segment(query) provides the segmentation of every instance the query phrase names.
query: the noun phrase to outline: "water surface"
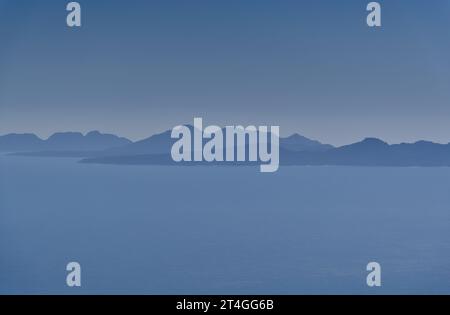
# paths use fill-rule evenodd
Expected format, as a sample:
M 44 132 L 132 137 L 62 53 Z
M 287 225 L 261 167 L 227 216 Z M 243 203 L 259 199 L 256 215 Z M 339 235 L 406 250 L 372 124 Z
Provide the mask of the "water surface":
M 194 167 L 97 165 L 76 163 L 76 159 L 0 156 L 0 293 L 72 293 L 207 294 L 267 294 L 360 293 L 364 294 L 395 293 L 450 293 L 450 168 L 281 167 L 275 174 L 260 173 L 258 167 Z M 82 288 L 68 288 L 65 283 L 66 263 L 76 261 L 82 265 Z M 382 288 L 366 287 L 366 264 L 377 260 L 382 266 Z

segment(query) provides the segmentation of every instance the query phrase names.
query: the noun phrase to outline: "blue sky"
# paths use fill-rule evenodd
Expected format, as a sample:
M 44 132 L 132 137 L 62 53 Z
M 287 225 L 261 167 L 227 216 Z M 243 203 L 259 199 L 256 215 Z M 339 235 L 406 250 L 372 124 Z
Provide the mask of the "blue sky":
M 79 29 L 70 29 L 65 25 L 67 0 L 50 1 L 0 0 L 0 134 L 12 132 L 34 132 L 44 138 L 56 131 L 88 131 L 94 129 L 139 139 L 182 123 L 192 123 L 193 117 L 203 117 L 205 124 L 279 125 L 283 136 L 295 132 L 336 145 L 353 142 L 369 136 L 379 137 L 389 142 L 411 141 L 424 139 L 447 143 L 450 136 L 450 1 L 400 0 L 382 1 L 382 29 L 370 29 L 365 22 L 367 1 L 295 0 L 190 0 L 136 1 L 99 0 L 81 1 L 83 26 Z

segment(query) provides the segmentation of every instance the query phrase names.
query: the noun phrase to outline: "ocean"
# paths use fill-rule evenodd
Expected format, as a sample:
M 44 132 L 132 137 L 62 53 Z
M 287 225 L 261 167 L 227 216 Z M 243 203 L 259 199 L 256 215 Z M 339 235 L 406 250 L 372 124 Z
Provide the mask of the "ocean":
M 450 293 L 450 168 L 340 167 L 330 166 L 306 167 L 282 166 L 276 173 L 260 173 L 258 167 L 198 166 L 123 166 L 77 163 L 78 159 L 21 157 L 1 155 L 0 160 L 0 294 L 356 294 L 413 294 Z M 66 282 L 66 266 L 71 260 L 81 264 L 81 287 L 67 287 Z M 377 262 L 381 265 L 382 287 L 368 287 L 366 282 L 368 262 Z

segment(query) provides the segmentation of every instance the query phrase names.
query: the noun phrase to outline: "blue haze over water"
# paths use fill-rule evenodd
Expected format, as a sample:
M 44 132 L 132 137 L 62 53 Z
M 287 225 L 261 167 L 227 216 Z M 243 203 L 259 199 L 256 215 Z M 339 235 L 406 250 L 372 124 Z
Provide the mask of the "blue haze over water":
M 262 174 L 254 167 L 186 167 L 101 165 L 76 163 L 80 159 L 34 158 L 1 155 L 0 160 L 0 293 L 68 293 L 216 294 L 380 293 L 450 293 L 450 193 L 450 168 L 343 167 L 282 167 L 274 174 Z M 82 288 L 68 288 L 65 283 L 66 264 L 70 261 L 79 261 L 82 267 Z M 366 263 L 377 260 L 382 266 L 382 288 L 366 287 Z

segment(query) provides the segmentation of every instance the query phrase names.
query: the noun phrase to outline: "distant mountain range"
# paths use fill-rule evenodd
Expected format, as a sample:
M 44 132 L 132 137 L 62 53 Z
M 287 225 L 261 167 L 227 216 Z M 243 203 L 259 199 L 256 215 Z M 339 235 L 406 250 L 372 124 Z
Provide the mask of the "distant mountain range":
M 172 145 L 177 140 L 171 138 L 171 131 L 169 130 L 130 144 L 120 147 L 113 148 L 106 150 L 102 153 L 107 156 L 121 156 L 140 155 L 165 154 L 170 153 Z M 323 144 L 318 141 L 312 140 L 297 134 L 295 134 L 285 138 L 280 138 L 280 148 L 296 152 L 298 151 L 321 152 L 334 148 L 334 147 L 328 144 Z M 189 129 L 193 130 L 192 126 L 188 125 Z
M 450 144 L 441 144 L 425 141 L 420 141 L 413 143 L 405 143 L 389 145 L 381 140 L 374 138 L 366 138 L 363 141 L 329 150 L 325 152 L 305 152 L 285 155 L 286 160 L 281 157 L 282 164 L 301 165 L 342 165 L 365 166 L 450 166 Z
M 57 152 L 68 151 L 77 152 L 84 151 L 88 152 L 97 151 L 101 151 L 110 148 L 124 146 L 133 142 L 125 138 L 110 134 L 104 134 L 97 131 L 92 131 L 84 135 L 78 132 L 68 132 L 56 133 L 45 140 L 42 139 L 33 134 L 8 134 L 0 137 L 0 152 L 25 152 L 31 155 L 46 152 Z
M 92 131 L 85 135 L 75 132 L 57 133 L 45 140 L 41 139 L 33 134 L 11 134 L 0 136 L 0 152 L 8 152 L 16 155 L 41 156 L 79 157 L 83 163 L 121 164 L 154 164 L 165 165 L 178 164 L 172 161 L 170 154 L 171 147 L 175 140 L 170 137 L 171 131 L 160 133 L 139 141 L 133 142 L 125 138 L 110 134 L 103 134 L 97 131 Z M 284 138 L 280 138 L 280 164 L 285 165 L 337 165 L 370 166 L 450 166 L 450 144 L 441 144 L 425 141 L 420 141 L 413 143 L 390 144 L 375 138 L 367 138 L 359 142 L 339 147 L 335 147 L 312 140 L 297 134 Z M 222 164 L 252 164 L 243 162 L 226 162 Z M 199 162 L 195 164 L 213 164 L 215 163 Z
M 55 133 L 46 140 L 43 140 L 33 134 L 8 134 L 0 137 L 0 152 L 10 152 L 18 155 L 41 156 L 89 156 L 95 155 L 106 156 L 121 156 L 163 154 L 170 153 L 172 145 L 177 140 L 171 138 L 171 131 L 169 130 L 149 137 L 139 141 L 133 142 L 128 139 L 109 134 L 102 134 L 95 130 L 84 135 L 78 132 L 71 132 Z M 295 134 L 286 138 L 280 138 L 280 147 L 293 151 L 322 152 L 334 147 L 323 143 Z M 192 126 L 187 126 L 192 129 Z

